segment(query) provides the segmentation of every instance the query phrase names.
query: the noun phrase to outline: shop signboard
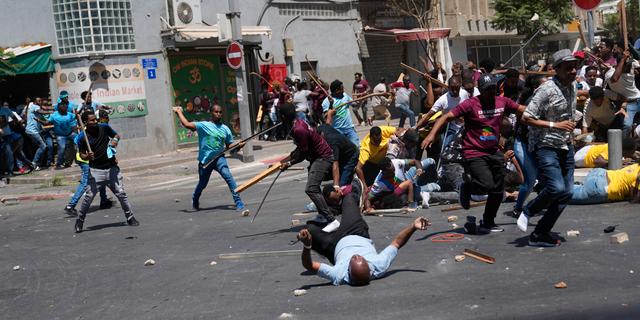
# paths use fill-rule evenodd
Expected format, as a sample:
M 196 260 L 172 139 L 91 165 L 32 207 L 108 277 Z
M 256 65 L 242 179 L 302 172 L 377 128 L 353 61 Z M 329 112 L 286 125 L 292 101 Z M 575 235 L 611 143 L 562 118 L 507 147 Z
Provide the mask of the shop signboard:
M 121 64 L 107 65 L 96 62 L 87 67 L 61 68 L 56 71 L 56 79 L 59 92 L 65 90 L 69 93 L 69 100 L 79 105 L 82 101 L 81 93 L 91 88 L 93 101 L 106 105 L 111 107 L 110 118 L 118 118 L 144 116 L 148 114 L 148 109 L 145 91 L 143 70 L 139 64 Z

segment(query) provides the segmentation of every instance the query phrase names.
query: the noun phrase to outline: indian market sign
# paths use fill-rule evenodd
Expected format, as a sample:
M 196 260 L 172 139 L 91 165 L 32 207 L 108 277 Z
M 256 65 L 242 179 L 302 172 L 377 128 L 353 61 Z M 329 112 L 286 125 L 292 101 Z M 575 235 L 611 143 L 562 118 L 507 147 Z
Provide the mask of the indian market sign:
M 110 118 L 118 118 L 144 116 L 148 114 L 148 109 L 145 91 L 143 69 L 139 64 L 105 65 L 98 61 L 87 67 L 71 68 L 60 69 L 56 71 L 56 78 L 59 91 L 66 90 L 69 94 L 69 100 L 79 105 L 82 101 L 81 92 L 91 89 L 93 101 L 102 104 L 112 107 L 110 113 Z

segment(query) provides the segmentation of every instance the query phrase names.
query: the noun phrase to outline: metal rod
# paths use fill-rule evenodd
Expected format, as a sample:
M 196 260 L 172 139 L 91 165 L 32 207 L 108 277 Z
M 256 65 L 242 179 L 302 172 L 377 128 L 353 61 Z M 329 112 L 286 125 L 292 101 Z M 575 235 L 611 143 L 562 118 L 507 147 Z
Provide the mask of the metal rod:
M 253 223 L 255 219 L 260 211 L 270 191 L 278 178 L 283 171 L 284 170 L 280 170 L 274 179 L 265 193 L 263 198 L 258 208 L 251 221 Z
M 519 52 L 523 51 L 524 48 L 529 45 L 529 43 L 544 29 L 540 28 L 539 28 L 537 32 L 522 45 L 504 64 L 506 66 L 508 65 L 510 61 L 514 59 L 518 54 Z M 522 52 L 522 55 L 524 55 L 524 52 Z

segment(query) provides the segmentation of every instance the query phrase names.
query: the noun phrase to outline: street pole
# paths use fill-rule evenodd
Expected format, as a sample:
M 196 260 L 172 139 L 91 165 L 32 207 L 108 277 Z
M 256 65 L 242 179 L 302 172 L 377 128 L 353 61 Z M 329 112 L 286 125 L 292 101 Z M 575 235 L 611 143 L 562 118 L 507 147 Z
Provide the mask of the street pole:
M 589 10 L 587 13 L 588 36 L 588 44 L 584 44 L 586 48 L 587 47 L 591 48 L 594 44 L 594 25 L 593 10 Z
M 244 70 L 246 59 L 243 58 L 241 66 L 235 70 L 235 77 L 237 89 L 238 110 L 240 120 L 241 138 L 245 139 L 251 136 L 252 132 L 251 127 L 251 120 L 249 104 L 249 93 L 247 89 L 246 76 Z M 229 12 L 227 15 L 230 19 L 232 35 L 233 40 L 243 44 L 243 39 L 241 29 L 242 24 L 241 23 L 240 14 L 235 0 L 228 0 Z M 242 162 L 254 162 L 253 146 L 253 142 L 249 139 L 242 150 Z

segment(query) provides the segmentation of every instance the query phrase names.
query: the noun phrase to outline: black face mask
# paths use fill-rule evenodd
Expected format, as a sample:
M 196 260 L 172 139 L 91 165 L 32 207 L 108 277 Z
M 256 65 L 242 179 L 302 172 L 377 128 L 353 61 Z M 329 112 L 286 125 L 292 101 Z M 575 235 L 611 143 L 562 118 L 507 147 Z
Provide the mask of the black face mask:
M 332 95 L 334 98 L 341 99 L 344 97 L 344 93 L 342 92 L 338 94 L 334 93 Z
M 99 129 L 97 123 L 96 125 L 88 126 L 87 125 L 86 130 L 89 134 L 93 135 L 95 135 L 97 134 Z

